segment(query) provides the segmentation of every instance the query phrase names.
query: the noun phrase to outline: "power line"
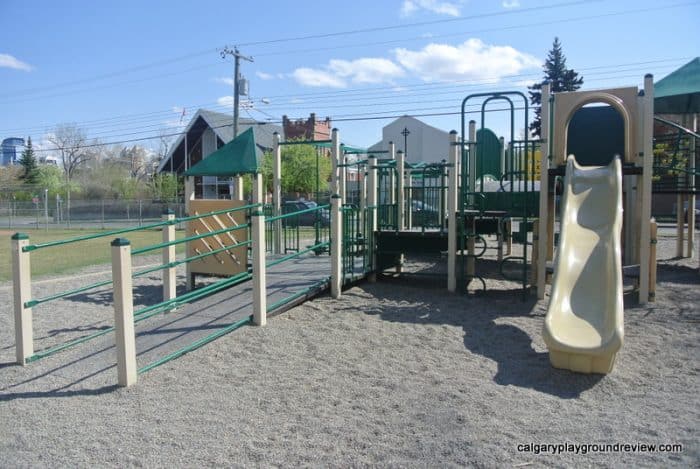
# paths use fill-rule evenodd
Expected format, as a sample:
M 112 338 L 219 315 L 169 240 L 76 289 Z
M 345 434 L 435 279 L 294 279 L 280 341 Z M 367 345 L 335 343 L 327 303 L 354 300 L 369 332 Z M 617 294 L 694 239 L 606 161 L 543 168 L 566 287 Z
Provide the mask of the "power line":
M 360 88 L 327 92 L 298 94 L 273 95 L 269 98 L 291 98 L 304 97 L 304 103 L 287 103 L 268 106 L 267 110 L 280 109 L 308 109 L 310 105 L 322 106 L 325 101 L 334 101 L 339 98 L 343 99 L 345 103 L 353 103 L 361 101 L 383 99 L 394 99 L 394 96 L 387 96 L 386 91 L 396 92 L 395 87 L 389 86 Z M 424 83 L 401 86 L 400 93 L 411 96 L 430 96 L 450 94 L 490 86 L 496 83 L 496 77 L 486 78 L 479 83 L 475 83 L 471 80 L 463 80 L 444 83 Z M 153 118 L 167 117 L 175 114 L 171 109 L 146 113 L 112 117 L 83 122 L 82 125 L 95 124 L 88 126 L 92 135 L 110 134 L 115 130 L 94 133 L 95 129 L 110 127 L 114 125 L 125 125 L 146 123 L 137 128 L 152 127 L 163 127 L 163 122 L 149 124 Z M 683 61 L 688 58 L 675 58 L 586 67 L 577 69 L 589 77 L 600 73 L 587 73 L 588 71 L 614 69 L 614 72 L 606 72 L 610 78 L 615 78 L 620 71 L 632 71 L 633 69 L 622 70 L 621 67 L 638 66 Z M 8 129 L 1 130 L 5 133 L 29 133 L 46 130 L 51 125 L 44 125 L 35 127 Z M 183 106 L 188 111 L 193 112 L 200 108 L 217 109 L 225 110 L 226 106 L 213 103 L 204 103 L 199 105 Z M 536 79 L 537 73 L 533 73 L 507 75 L 501 78 L 516 79 Z M 516 82 L 508 82 L 498 81 L 505 86 L 509 85 L 518 86 Z M 419 93 L 426 90 L 430 93 Z M 668 67 L 676 67 L 669 64 Z
M 242 43 L 238 43 L 239 46 L 250 46 L 274 44 L 284 42 L 288 42 L 315 39 L 324 39 L 341 36 L 362 34 L 369 33 L 434 25 L 439 24 L 454 23 L 486 18 L 514 15 L 536 11 L 547 10 L 601 2 L 602 0 L 578 0 L 534 7 L 522 8 L 512 10 L 500 11 L 471 15 L 462 17 L 410 23 L 405 24 L 374 27 L 319 34 L 274 39 L 252 42 Z

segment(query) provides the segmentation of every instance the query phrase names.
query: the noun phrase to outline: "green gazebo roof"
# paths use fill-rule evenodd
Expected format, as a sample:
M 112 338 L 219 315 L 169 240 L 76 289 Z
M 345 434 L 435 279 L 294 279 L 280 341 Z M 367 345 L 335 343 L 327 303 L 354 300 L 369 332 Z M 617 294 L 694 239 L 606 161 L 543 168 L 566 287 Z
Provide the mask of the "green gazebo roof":
M 700 112 L 700 57 L 697 57 L 654 84 L 654 112 L 662 114 L 679 114 L 696 113 Z
M 256 146 L 252 127 L 249 128 L 234 139 L 211 154 L 193 166 L 185 172 L 185 176 L 208 176 L 229 177 L 242 174 L 257 173 L 259 168 L 259 162 L 256 155 Z

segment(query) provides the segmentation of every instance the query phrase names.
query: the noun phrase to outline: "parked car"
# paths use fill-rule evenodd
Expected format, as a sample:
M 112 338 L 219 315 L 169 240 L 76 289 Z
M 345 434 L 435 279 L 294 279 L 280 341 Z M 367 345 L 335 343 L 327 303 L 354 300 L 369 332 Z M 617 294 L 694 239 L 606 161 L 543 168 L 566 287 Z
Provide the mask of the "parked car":
M 440 226 L 440 217 L 439 210 L 419 200 L 411 200 L 412 220 L 412 224 L 415 226 Z
M 291 216 L 283 219 L 283 224 L 286 226 L 313 226 L 318 222 L 322 226 L 330 226 L 330 213 L 326 208 L 314 211 L 306 212 L 295 216 Z M 314 208 L 318 206 L 315 202 L 302 200 L 293 200 L 291 201 L 285 201 L 282 206 L 282 210 L 283 214 L 288 214 L 310 209 Z
M 695 226 L 696 228 L 700 228 L 700 198 L 696 196 L 695 209 Z M 684 201 L 684 219 L 687 224 L 688 221 L 688 201 Z

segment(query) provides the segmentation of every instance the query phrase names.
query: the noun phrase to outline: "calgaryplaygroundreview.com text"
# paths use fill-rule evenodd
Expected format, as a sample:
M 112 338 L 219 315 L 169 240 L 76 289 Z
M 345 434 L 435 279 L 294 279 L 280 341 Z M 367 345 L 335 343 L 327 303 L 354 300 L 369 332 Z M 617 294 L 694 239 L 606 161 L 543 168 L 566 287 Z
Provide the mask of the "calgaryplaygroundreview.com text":
M 518 444 L 516 448 L 519 453 L 532 453 L 536 455 L 543 454 L 557 454 L 570 453 L 584 455 L 591 453 L 651 453 L 660 452 L 679 453 L 683 452 L 683 445 L 677 443 L 673 444 L 631 443 L 597 444 L 589 444 L 571 443 L 570 442 L 557 444 L 543 443 L 532 443 Z

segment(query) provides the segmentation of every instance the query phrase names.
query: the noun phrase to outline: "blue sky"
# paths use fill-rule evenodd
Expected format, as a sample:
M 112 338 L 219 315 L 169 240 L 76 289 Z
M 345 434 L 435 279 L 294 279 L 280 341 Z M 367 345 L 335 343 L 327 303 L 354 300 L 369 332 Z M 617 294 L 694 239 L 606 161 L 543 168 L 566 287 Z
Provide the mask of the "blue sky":
M 641 85 L 644 73 L 653 73 L 657 80 L 698 55 L 700 1 L 491 0 L 273 1 L 121 1 L 117 2 L 0 0 L 0 138 L 30 135 L 39 144 L 57 123 L 73 122 L 84 128 L 90 137 L 106 143 L 140 139 L 137 143 L 155 147 L 158 134 L 180 132 L 182 111 L 185 107 L 184 123 L 200 107 L 231 113 L 233 63 L 218 54 L 224 46 L 240 45 L 241 52 L 254 57 L 254 63 L 244 62 L 242 70 L 250 82 L 250 100 L 241 117 L 278 121 L 282 115 L 299 118 L 314 112 L 320 117 L 331 116 L 345 143 L 367 146 L 381 139 L 381 128 L 398 115 L 457 114 L 462 99 L 470 93 L 497 90 L 524 90 L 526 84 L 542 78 L 541 65 L 556 35 L 561 39 L 569 66 L 584 76 L 584 88 Z M 459 115 L 418 117 L 432 125 L 448 130 L 459 127 Z M 498 132 L 503 121 L 496 119 L 492 123 Z

